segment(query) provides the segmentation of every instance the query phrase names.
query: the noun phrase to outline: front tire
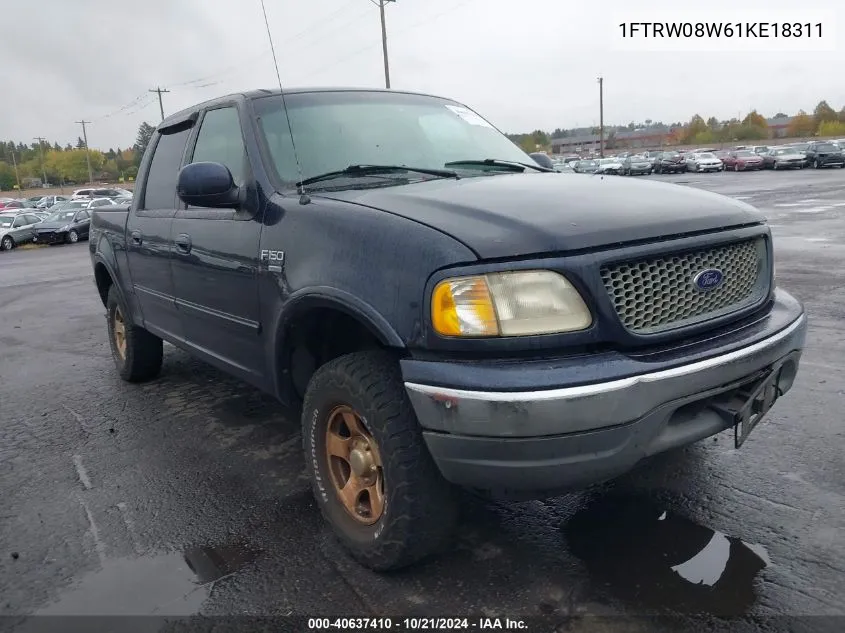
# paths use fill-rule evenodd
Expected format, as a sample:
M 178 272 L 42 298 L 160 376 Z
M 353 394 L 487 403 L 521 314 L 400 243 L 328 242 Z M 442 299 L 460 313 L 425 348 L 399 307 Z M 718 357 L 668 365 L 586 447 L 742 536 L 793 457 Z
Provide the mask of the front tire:
M 115 364 L 122 379 L 129 382 L 143 382 L 153 379 L 159 374 L 163 359 L 163 343 L 161 339 L 133 323 L 128 309 L 122 300 L 115 286 L 111 285 L 107 300 L 107 316 L 110 346 Z
M 402 383 L 396 359 L 387 353 L 374 351 L 349 354 L 330 361 L 315 372 L 306 391 L 302 417 L 303 448 L 315 498 L 323 515 L 352 557 L 371 570 L 384 571 L 406 567 L 435 553 L 450 536 L 458 515 L 454 488 L 443 479 L 426 447 L 420 427 Z
M 77 243 L 79 239 L 79 237 L 78 232 L 74 230 L 69 230 L 68 234 L 66 239 L 68 243 L 73 244 Z
M 0 250 L 6 251 L 10 251 L 14 248 L 15 244 L 13 240 L 10 236 L 4 236 L 0 244 Z

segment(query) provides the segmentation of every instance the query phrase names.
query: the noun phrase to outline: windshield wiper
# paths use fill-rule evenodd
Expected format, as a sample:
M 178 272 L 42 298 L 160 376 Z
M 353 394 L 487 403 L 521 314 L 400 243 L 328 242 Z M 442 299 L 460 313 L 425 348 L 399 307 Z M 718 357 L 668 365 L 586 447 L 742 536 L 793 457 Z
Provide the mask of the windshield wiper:
M 295 183 L 298 188 L 323 181 L 346 177 L 352 177 L 409 172 L 424 174 L 441 178 L 449 178 L 458 179 L 460 178 L 456 172 L 448 170 L 421 168 L 397 165 L 368 165 L 360 164 L 358 165 L 352 165 L 342 170 L 333 171 L 307 178 Z
M 469 160 L 460 160 L 447 162 L 444 166 L 448 167 L 465 165 L 468 166 L 487 166 L 501 168 L 516 172 L 524 172 L 527 167 L 542 172 L 554 172 L 554 170 L 543 167 L 538 164 L 522 163 L 522 162 L 497 159 L 491 159 L 475 160 L 471 159 Z

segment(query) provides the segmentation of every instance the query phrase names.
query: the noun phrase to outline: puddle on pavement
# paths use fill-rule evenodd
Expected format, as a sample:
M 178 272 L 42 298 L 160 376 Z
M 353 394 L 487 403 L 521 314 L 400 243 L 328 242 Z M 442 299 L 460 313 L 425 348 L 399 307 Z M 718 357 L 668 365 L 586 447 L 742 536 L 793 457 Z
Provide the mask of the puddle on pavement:
M 762 545 L 747 543 L 696 523 L 684 517 L 661 508 L 646 498 L 610 495 L 599 498 L 574 515 L 563 528 L 571 552 L 584 563 L 592 577 L 613 595 L 637 607 L 668 609 L 689 613 L 703 613 L 724 616 L 745 614 L 755 601 L 754 579 L 771 561 Z
M 60 594 L 58 600 L 39 610 L 35 615 L 148 615 L 181 616 L 197 614 L 211 591 L 214 582 L 235 573 L 248 563 L 257 558 L 257 551 L 239 546 L 226 546 L 215 548 L 196 548 L 188 550 L 182 554 L 174 553 L 132 558 L 106 559 L 98 570 L 85 574 Z

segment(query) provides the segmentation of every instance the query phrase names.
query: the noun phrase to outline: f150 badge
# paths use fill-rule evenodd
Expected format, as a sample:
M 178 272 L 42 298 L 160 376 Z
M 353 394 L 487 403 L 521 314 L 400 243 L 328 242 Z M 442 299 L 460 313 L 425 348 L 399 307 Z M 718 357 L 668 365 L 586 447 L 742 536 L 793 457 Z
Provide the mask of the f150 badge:
M 282 272 L 285 255 L 283 251 L 273 250 L 260 250 L 260 261 L 266 264 L 269 271 L 274 272 Z

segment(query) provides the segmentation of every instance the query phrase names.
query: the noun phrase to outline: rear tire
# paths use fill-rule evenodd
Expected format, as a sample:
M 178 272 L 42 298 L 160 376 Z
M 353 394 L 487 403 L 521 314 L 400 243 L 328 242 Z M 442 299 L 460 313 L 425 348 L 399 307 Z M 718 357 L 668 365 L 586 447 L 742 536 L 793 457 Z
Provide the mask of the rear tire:
M 457 503 L 454 489 L 441 475 L 428 451 L 418 422 L 404 388 L 395 357 L 380 350 L 349 354 L 330 361 L 317 370 L 309 383 L 303 404 L 302 425 L 303 447 L 315 498 L 323 515 L 351 556 L 370 569 L 384 571 L 406 567 L 435 553 L 447 542 L 457 520 Z M 359 483 L 354 492 L 343 502 L 341 491 L 349 487 L 354 479 Z M 329 444 L 337 447 L 329 455 Z M 347 450 L 348 458 L 337 455 Z M 347 443 L 336 444 L 338 437 Z
M 122 379 L 129 382 L 143 382 L 153 379 L 159 374 L 163 360 L 163 343 L 161 339 L 133 323 L 128 309 L 122 300 L 115 286 L 111 285 L 107 300 L 107 317 L 110 346 L 115 364 Z

